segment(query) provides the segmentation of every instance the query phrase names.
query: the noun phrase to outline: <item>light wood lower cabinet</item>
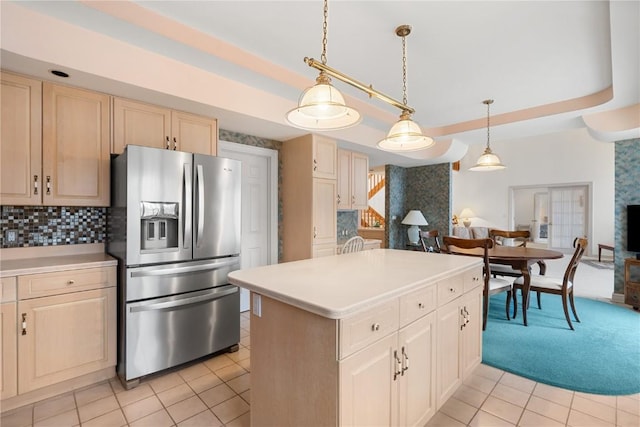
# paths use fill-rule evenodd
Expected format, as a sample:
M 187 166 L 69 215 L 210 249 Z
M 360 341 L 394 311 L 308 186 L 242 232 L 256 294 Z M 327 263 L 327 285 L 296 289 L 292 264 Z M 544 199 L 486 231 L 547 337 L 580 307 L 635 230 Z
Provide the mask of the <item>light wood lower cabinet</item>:
M 340 425 L 349 426 L 390 425 L 413 426 L 423 426 L 436 411 L 435 392 L 435 315 L 432 313 L 403 328 L 398 332 L 388 336 L 340 362 Z
M 20 357 L 18 365 L 19 379 L 19 393 L 23 393 L 89 373 L 116 364 L 115 334 L 116 310 L 116 288 L 102 289 L 21 301 L 17 304 L 23 325 L 19 339 L 18 350 Z
M 261 309 L 258 317 L 252 308 L 251 323 L 252 363 L 252 425 L 329 425 L 424 426 L 460 383 L 480 363 L 481 339 L 481 268 L 475 268 L 387 301 L 343 319 L 334 321 L 255 293 L 252 302 L 261 299 Z
M 116 302 L 116 266 L 76 269 L 23 275 L 2 279 L 4 289 L 12 289 L 14 302 L 5 302 L 6 291 L 2 295 L 2 392 L 3 406 L 14 407 L 58 393 L 61 389 L 46 391 L 52 387 L 68 387 L 63 384 L 112 368 L 115 375 L 116 355 Z
M 463 296 L 459 296 L 437 310 L 437 347 L 438 351 L 437 364 L 437 380 L 436 384 L 437 406 L 441 407 L 453 394 L 467 376 L 481 363 L 482 355 L 481 327 L 482 299 L 482 287 L 472 290 Z
M 2 356 L 0 360 L 0 399 L 5 399 L 17 395 L 17 372 L 16 368 L 17 358 L 17 317 L 16 313 L 17 283 L 16 277 L 5 277 L 0 279 L 0 353 Z

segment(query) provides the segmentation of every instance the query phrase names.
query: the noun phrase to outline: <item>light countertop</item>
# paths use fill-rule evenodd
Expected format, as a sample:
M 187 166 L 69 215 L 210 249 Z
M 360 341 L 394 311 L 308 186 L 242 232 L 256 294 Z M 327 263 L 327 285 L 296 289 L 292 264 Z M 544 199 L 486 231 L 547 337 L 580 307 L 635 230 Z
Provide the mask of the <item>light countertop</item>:
M 481 264 L 482 260 L 476 257 L 386 249 L 375 249 L 347 254 L 291 262 L 235 271 L 229 274 L 230 282 L 244 288 L 330 319 L 341 319 L 380 303 Z
M 28 274 L 45 273 L 82 268 L 93 268 L 117 265 L 117 260 L 105 253 L 85 253 L 80 254 L 14 259 L 3 259 L 0 263 L 0 277 L 7 277 Z

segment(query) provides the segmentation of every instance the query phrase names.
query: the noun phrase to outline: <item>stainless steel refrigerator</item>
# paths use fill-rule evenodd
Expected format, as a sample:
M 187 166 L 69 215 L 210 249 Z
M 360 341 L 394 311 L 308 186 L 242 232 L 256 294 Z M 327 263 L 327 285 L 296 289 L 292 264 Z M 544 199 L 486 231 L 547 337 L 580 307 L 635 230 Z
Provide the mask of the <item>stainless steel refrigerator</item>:
M 240 339 L 239 289 L 227 281 L 228 273 L 240 267 L 241 163 L 235 160 L 190 153 L 130 145 L 123 153 L 112 160 L 112 199 L 108 220 L 107 252 L 119 260 L 118 329 L 118 374 L 127 388 L 137 385 L 140 377 L 194 360 L 221 350 L 236 350 Z

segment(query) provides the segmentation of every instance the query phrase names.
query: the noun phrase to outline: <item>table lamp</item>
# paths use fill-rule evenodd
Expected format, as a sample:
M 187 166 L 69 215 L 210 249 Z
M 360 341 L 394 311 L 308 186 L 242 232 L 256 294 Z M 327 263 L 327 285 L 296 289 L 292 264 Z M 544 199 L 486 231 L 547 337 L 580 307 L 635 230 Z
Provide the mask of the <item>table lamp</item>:
M 419 225 L 428 225 L 427 221 L 423 215 L 420 210 L 411 210 L 404 218 L 401 223 L 406 225 L 410 225 L 408 232 L 408 238 L 411 245 L 417 245 L 419 241 Z
M 471 222 L 470 217 L 474 217 L 475 215 L 473 211 L 469 208 L 464 208 L 460 214 L 459 216 L 463 221 L 463 225 L 468 228 L 471 224 Z

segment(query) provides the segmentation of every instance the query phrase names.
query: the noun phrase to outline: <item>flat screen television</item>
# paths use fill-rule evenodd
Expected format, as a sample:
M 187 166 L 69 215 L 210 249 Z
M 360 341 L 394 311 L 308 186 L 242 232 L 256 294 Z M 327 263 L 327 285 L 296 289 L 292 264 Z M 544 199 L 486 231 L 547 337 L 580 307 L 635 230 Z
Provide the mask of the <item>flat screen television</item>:
M 636 252 L 640 253 L 640 205 L 627 205 L 627 251 L 632 252 Z

